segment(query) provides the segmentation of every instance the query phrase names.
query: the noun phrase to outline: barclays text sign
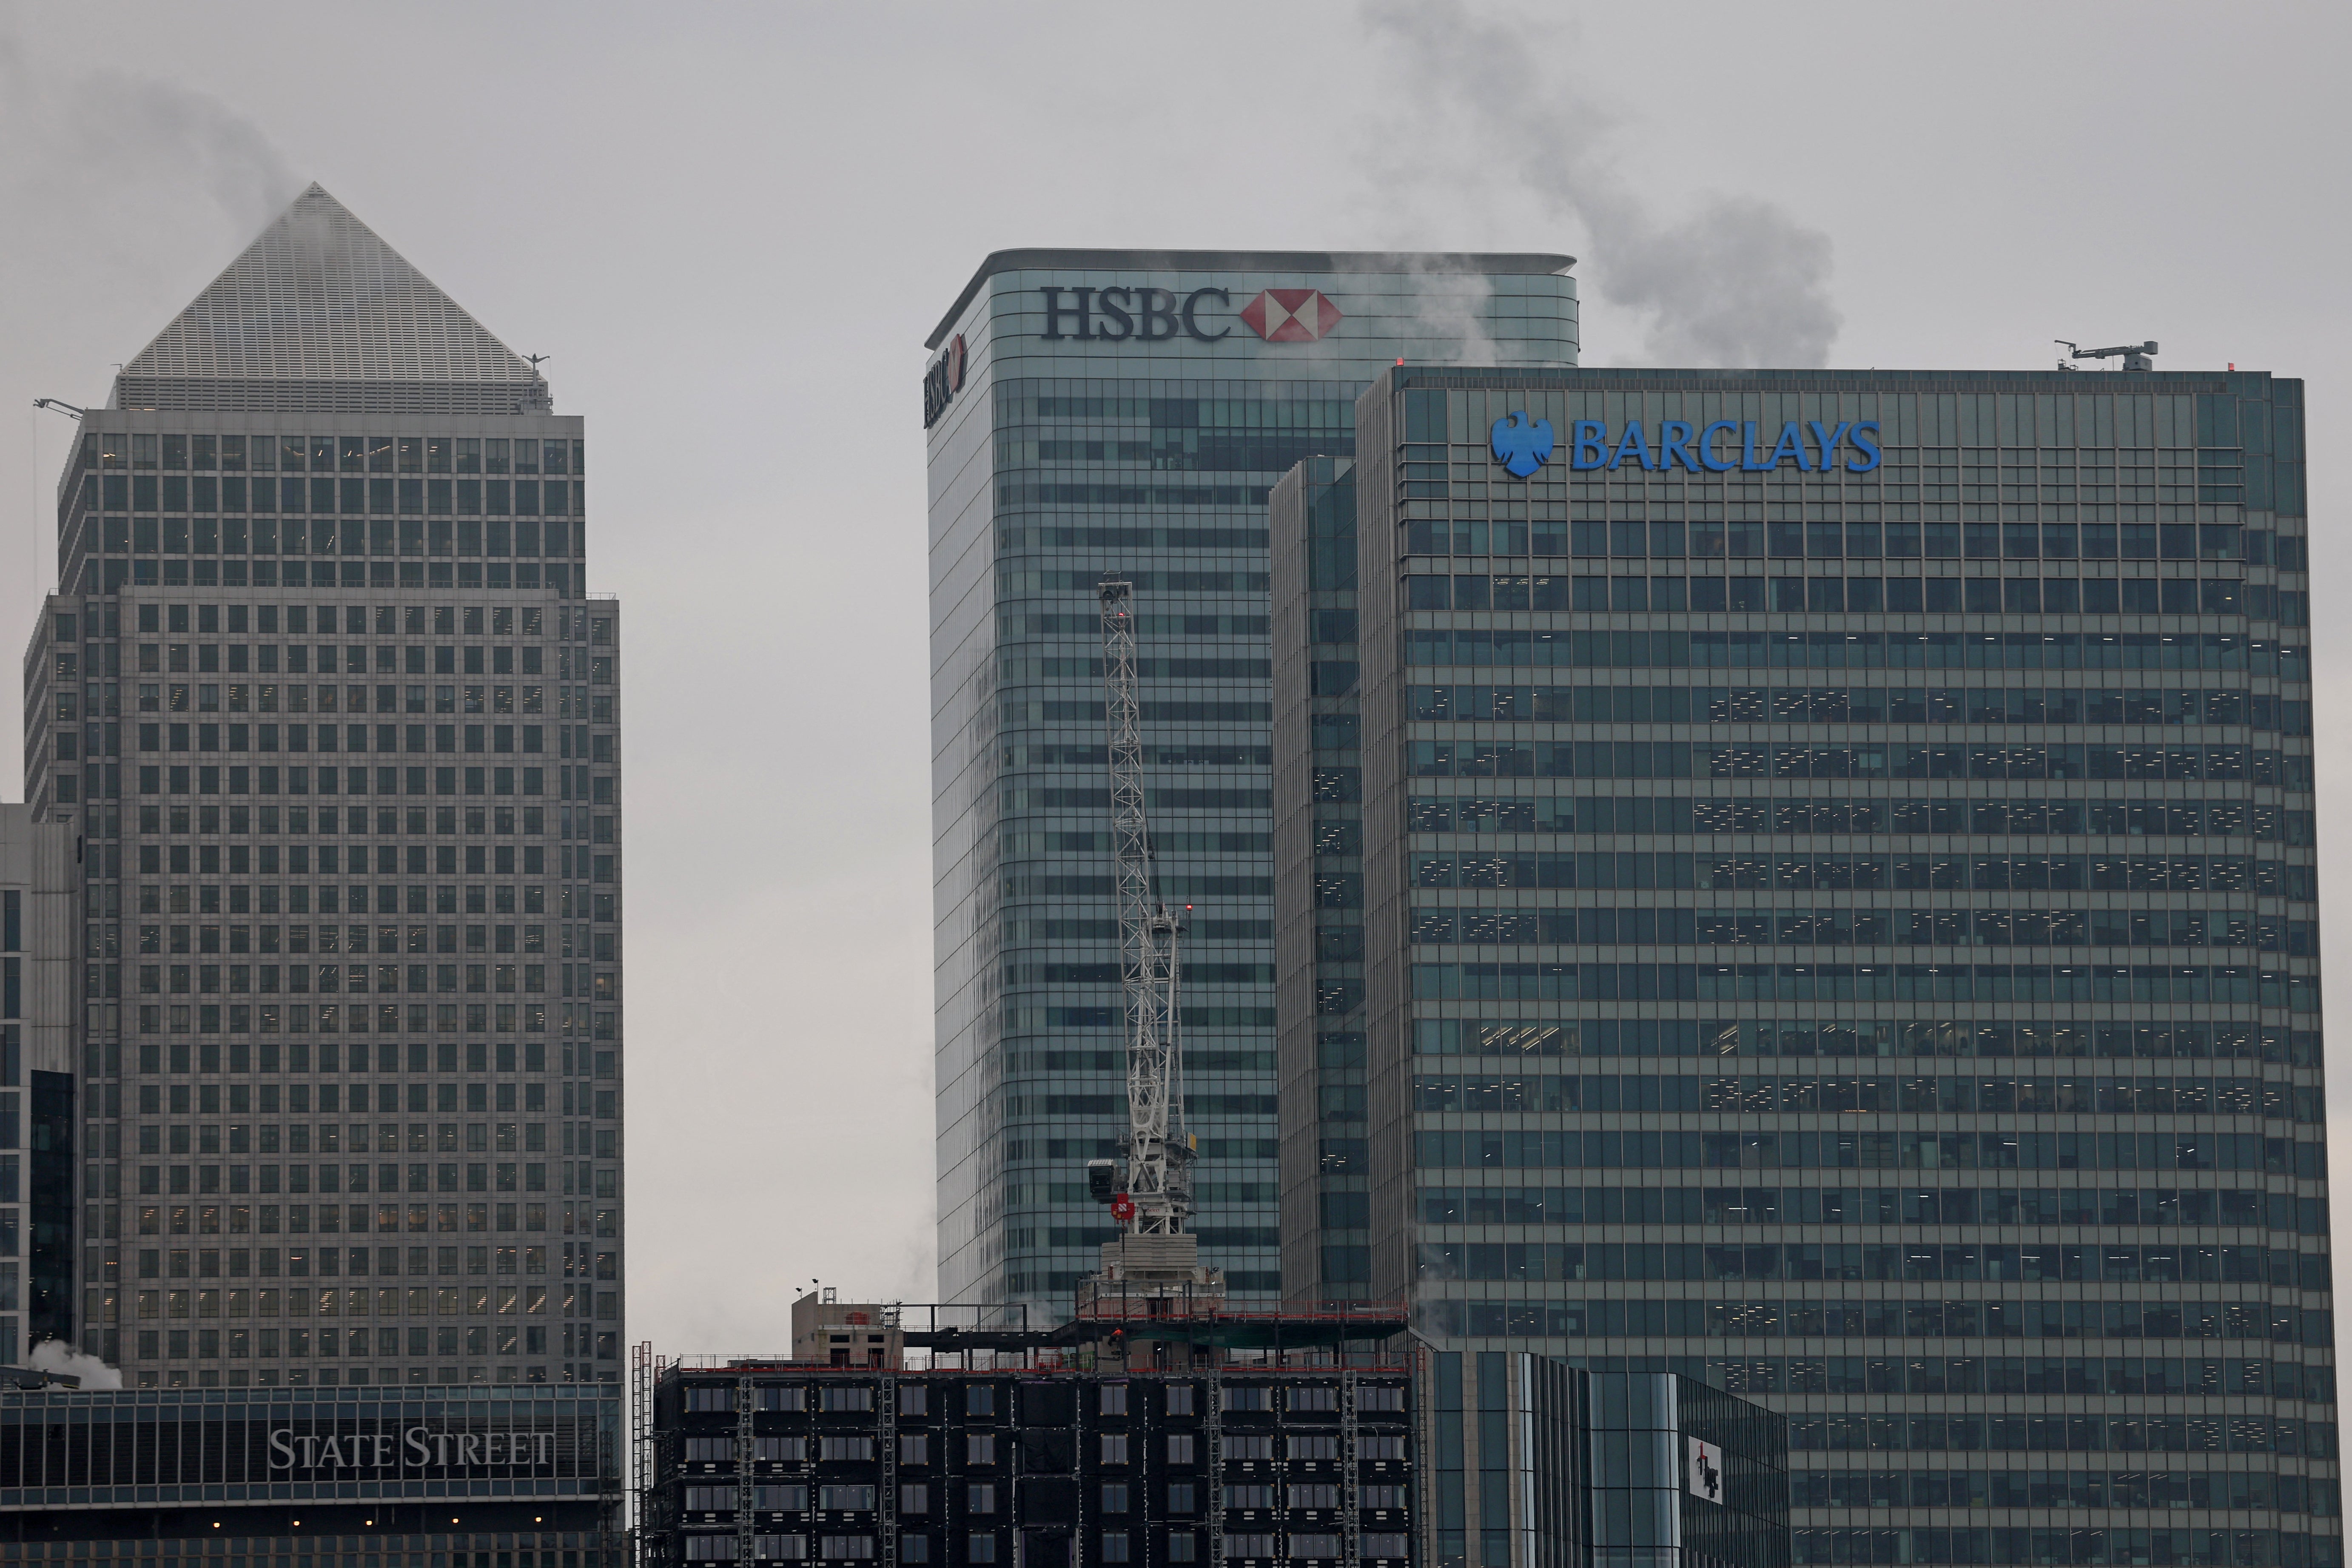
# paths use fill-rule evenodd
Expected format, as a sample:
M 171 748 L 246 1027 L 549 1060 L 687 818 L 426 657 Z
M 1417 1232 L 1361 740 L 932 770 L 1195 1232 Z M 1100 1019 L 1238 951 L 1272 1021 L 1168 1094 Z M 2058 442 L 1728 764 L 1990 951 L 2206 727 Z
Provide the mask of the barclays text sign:
M 1763 447 L 1756 421 L 1717 420 L 1700 427 L 1684 420 L 1661 420 L 1654 441 L 1642 421 L 1629 421 L 1614 436 L 1604 420 L 1571 421 L 1569 466 L 1574 471 L 1615 470 L 1630 461 L 1649 471 L 1771 472 L 1791 460 L 1800 471 L 1870 473 L 1883 462 L 1876 420 L 1827 424 L 1818 421 L 1785 422 L 1769 449 Z M 1518 477 L 1528 477 L 1550 458 L 1554 442 L 1549 420 L 1528 421 L 1524 412 L 1516 412 L 1493 425 L 1490 443 L 1496 461 Z

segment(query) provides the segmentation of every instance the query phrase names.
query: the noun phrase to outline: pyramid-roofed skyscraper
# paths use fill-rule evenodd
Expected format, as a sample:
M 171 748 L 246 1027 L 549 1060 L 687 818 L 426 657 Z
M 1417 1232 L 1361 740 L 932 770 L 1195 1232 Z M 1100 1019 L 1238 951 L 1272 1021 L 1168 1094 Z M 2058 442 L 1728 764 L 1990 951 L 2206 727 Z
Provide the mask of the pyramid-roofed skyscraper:
M 30 1319 L 0 1315 L 0 1361 L 58 1336 L 121 1365 L 131 1387 L 615 1382 L 622 1338 L 617 603 L 586 596 L 583 421 L 558 416 L 538 371 L 315 184 L 121 370 L 107 407 L 88 412 L 58 489 L 59 582 L 28 652 L 26 800 L 82 832 L 85 944 L 73 1189 L 32 1193 Z
M 506 413 L 548 409 L 547 389 L 535 370 L 315 182 L 127 365 L 116 381 L 113 407 L 315 411 L 323 399 L 335 412 Z

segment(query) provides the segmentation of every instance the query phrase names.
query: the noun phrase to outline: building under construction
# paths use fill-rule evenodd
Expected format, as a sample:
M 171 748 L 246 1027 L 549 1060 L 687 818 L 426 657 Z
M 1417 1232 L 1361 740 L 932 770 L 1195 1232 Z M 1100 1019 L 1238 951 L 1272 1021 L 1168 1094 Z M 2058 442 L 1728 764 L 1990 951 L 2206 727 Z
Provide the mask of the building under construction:
M 1412 1380 L 1407 1367 L 1288 1366 L 1271 1360 L 1168 1373 L 1108 1370 L 1038 1348 L 916 1368 L 841 1368 L 753 1359 L 664 1364 L 649 1371 L 649 1420 L 640 1449 L 640 1539 L 646 1565 L 791 1561 L 1055 1568 L 1286 1561 L 1402 1565 L 1415 1559 Z
M 639 1358 L 635 1477 L 642 1562 L 649 1568 L 759 1561 L 1024 1568 L 1243 1563 L 1254 1568 L 1462 1568 L 1474 1559 L 1487 1568 L 1573 1568 L 1640 1563 L 1649 1568 L 1790 1568 L 1785 1424 L 1775 1414 L 1671 1373 L 1591 1373 L 1525 1353 L 1462 1355 L 1398 1333 L 1400 1320 L 1380 1311 L 1264 1315 L 1217 1310 L 1080 1316 L 1051 1329 L 980 1321 L 972 1308 L 853 1305 L 809 1296 L 794 1308 L 795 1357 Z

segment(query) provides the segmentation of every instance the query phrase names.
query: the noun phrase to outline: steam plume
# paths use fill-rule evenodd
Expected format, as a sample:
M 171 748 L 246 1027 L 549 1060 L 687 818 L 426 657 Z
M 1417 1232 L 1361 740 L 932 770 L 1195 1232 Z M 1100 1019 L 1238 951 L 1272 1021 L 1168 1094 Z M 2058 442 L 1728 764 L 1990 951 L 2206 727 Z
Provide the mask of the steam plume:
M 121 1389 L 124 1386 L 121 1372 L 97 1357 L 76 1351 L 63 1341 L 45 1340 L 34 1348 L 26 1364 L 33 1370 L 77 1377 L 82 1389 Z
M 9 152 L 0 171 L 17 195 L 45 197 L 53 207 L 99 209 L 143 196 L 158 187 L 200 190 L 238 230 L 256 230 L 298 195 L 301 184 L 258 128 L 211 97 L 170 82 L 118 71 L 79 72 L 41 67 L 26 58 L 19 38 L 0 29 L 0 123 Z
M 1465 168 L 1500 168 L 1559 215 L 1580 220 L 1591 241 L 1591 270 L 1602 298 L 1647 316 L 1646 354 L 1654 362 L 1695 365 L 1811 367 L 1823 363 L 1843 320 L 1828 296 L 1832 243 L 1767 201 L 1713 196 L 1692 216 L 1676 221 L 1660 219 L 1614 170 L 1607 154 L 1610 119 L 1592 103 L 1542 78 L 1527 32 L 1476 16 L 1456 0 L 1369 0 L 1364 12 L 1374 34 L 1402 50 L 1428 132 L 1467 150 L 1448 160 L 1423 163 L 1418 174 L 1458 186 Z

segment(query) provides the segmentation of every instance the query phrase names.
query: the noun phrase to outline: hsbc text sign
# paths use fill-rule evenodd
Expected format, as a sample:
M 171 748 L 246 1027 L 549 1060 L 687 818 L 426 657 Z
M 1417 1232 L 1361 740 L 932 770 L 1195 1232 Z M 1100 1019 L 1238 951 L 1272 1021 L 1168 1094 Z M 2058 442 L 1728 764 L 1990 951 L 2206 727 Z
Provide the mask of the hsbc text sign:
M 1232 335 L 1236 322 L 1266 342 L 1319 342 L 1345 317 L 1337 303 L 1314 289 L 1265 289 L 1235 308 L 1232 291 L 1222 288 L 1201 288 L 1182 294 L 1158 287 L 1042 286 L 1039 289 L 1044 307 L 1043 340 L 1158 343 L 1182 338 L 1212 343 Z

